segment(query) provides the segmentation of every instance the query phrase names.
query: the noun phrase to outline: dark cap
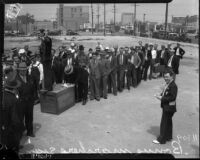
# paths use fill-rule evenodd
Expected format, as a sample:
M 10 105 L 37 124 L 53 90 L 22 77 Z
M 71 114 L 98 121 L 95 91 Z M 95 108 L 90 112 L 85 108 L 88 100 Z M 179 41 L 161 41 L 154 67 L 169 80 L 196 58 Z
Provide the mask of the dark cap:
M 79 48 L 79 50 L 84 50 L 84 46 L 82 45 L 80 45 Z
M 17 50 L 17 48 L 15 47 L 11 49 L 12 52 Z
M 40 31 L 39 29 L 40 33 L 44 33 L 45 29 L 40 29 Z

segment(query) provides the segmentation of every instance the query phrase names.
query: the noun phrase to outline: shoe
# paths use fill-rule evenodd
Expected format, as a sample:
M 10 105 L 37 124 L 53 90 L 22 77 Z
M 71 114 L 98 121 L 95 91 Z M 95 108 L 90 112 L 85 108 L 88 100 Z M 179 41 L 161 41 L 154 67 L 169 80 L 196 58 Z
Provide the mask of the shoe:
M 153 140 L 153 143 L 158 144 L 159 144 L 161 143 L 157 140 Z
M 107 99 L 107 97 L 104 97 L 104 99 Z
M 166 141 L 170 141 L 168 142 L 172 141 L 172 137 L 171 139 L 166 139 Z
M 27 134 L 27 136 L 34 137 L 35 137 L 35 134 L 33 133 L 31 134 Z
M 95 99 L 94 98 L 90 98 L 91 101 Z
M 97 101 L 100 101 L 100 98 L 96 98 Z

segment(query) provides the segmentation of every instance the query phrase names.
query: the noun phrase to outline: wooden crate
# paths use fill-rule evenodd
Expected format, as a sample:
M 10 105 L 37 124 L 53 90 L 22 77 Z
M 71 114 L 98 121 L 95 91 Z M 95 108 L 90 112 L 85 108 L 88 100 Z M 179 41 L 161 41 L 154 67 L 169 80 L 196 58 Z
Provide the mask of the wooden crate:
M 58 84 L 54 87 L 53 91 L 49 91 L 45 93 L 45 92 L 41 90 L 40 92 L 40 96 L 41 112 L 47 113 L 58 114 L 59 114 L 66 110 L 75 105 L 75 95 L 74 86 L 68 87 L 70 88 L 64 87 L 60 84 Z

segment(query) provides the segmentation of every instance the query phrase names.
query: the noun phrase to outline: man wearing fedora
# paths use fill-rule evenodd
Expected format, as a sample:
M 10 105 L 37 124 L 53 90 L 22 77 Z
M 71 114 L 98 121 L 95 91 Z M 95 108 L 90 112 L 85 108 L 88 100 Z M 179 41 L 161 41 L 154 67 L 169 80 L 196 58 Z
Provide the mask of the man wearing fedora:
M 127 69 L 127 58 L 124 54 L 124 48 L 122 47 L 120 47 L 120 52 L 117 56 L 117 62 L 118 70 L 117 74 L 118 90 L 120 92 L 122 92 L 124 88 L 124 80 L 125 72 Z
M 114 92 L 113 93 L 116 97 L 117 93 L 117 83 L 116 79 L 117 73 L 117 59 L 115 55 L 114 54 L 114 50 L 109 50 L 109 52 L 108 52 L 110 56 L 109 55 L 110 67 L 110 72 L 108 76 L 108 93 Z
M 52 41 L 50 37 L 46 34 L 44 29 L 42 29 L 40 30 L 40 34 L 41 44 L 40 49 L 41 63 L 43 64 L 44 76 L 43 85 L 43 89 L 49 91 L 53 90 L 53 83 L 54 81 L 53 72 L 51 68 L 52 58 L 52 53 L 51 55 L 52 47 Z
M 79 51 L 77 57 L 77 65 L 78 63 L 77 68 L 78 72 L 77 73 L 75 76 L 75 80 L 78 85 L 78 98 L 82 100 L 82 104 L 85 105 L 87 103 L 88 97 L 87 99 L 88 93 L 88 80 L 89 72 L 88 74 L 89 57 L 85 54 L 84 50 L 84 46 L 82 45 L 79 46 Z
M 25 119 L 25 125 L 27 132 L 27 136 L 35 137 L 34 133 L 33 132 L 33 116 L 34 98 L 34 82 L 31 76 L 28 74 L 27 69 L 28 69 L 26 64 L 25 62 L 21 62 L 19 65 L 18 69 L 17 67 L 18 73 L 16 77 L 17 80 L 20 81 L 21 85 L 18 89 L 19 90 L 20 104 L 20 118 L 23 123 Z
M 89 67 L 89 71 L 90 75 L 89 73 L 90 87 L 90 100 L 92 100 L 97 99 L 95 100 L 100 101 L 99 84 L 100 86 L 100 70 L 99 59 L 98 61 L 97 57 L 99 53 L 100 52 L 94 52 L 92 56 L 92 60 L 90 62 Z
M 5 146 L 6 146 L 7 149 L 10 149 L 18 153 L 18 152 L 20 148 L 20 140 L 22 136 L 23 126 L 23 124 L 21 123 L 18 110 L 20 106 L 19 103 L 19 94 L 17 88 L 22 84 L 17 80 L 15 79 L 16 75 L 16 73 L 14 69 L 12 67 L 8 66 L 4 69 L 4 76 L 3 78 L 4 82 L 3 87 L 3 92 L 2 99 L 3 97 L 2 115 L 1 114 L 2 122 L 2 126 L 0 131 L 1 135 L 1 141 L 0 143 Z
M 107 99 L 107 93 L 108 81 L 107 83 L 109 72 L 110 74 L 110 63 L 108 59 L 107 58 L 106 59 L 107 55 L 106 51 L 101 51 L 100 54 L 101 54 L 101 58 L 99 62 L 100 68 L 100 84 L 99 89 L 100 93 L 100 97 L 104 97 L 102 98 Z
M 180 59 L 182 59 L 185 53 L 185 49 L 184 51 L 180 46 L 180 43 L 177 43 L 177 46 L 174 48 L 175 54 L 178 58 L 179 62 L 178 63 L 178 68 L 179 70 Z

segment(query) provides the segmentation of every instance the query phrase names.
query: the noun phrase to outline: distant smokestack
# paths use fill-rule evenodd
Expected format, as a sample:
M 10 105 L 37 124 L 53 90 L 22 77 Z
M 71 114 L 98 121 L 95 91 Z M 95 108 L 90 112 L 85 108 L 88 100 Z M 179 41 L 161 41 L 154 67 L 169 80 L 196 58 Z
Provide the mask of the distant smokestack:
M 60 17 L 59 15 L 60 19 L 60 26 L 63 26 L 63 12 L 64 4 L 59 4 L 59 11 Z

